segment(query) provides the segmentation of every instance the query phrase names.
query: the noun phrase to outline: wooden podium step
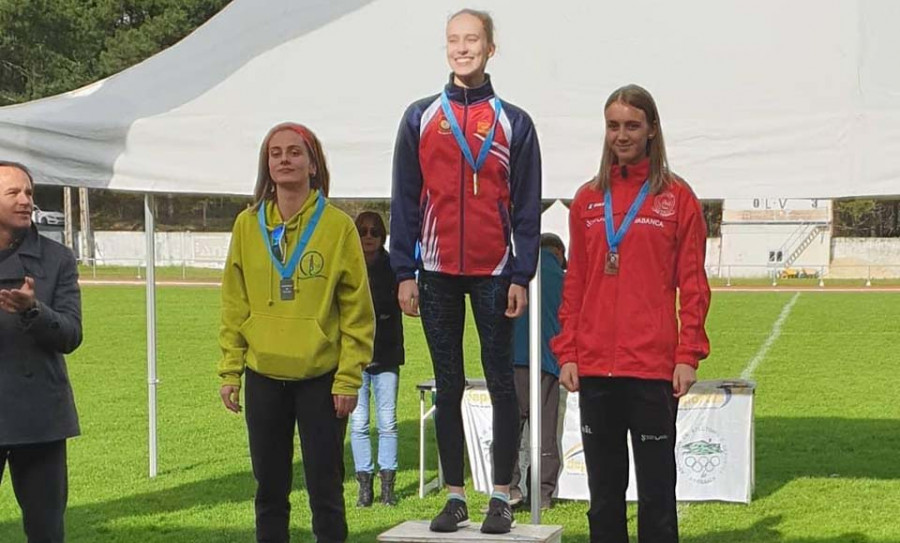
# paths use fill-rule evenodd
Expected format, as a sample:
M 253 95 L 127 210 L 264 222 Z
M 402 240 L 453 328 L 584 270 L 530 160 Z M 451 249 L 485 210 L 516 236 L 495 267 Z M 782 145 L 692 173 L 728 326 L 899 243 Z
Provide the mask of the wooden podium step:
M 496 535 L 492 534 L 484 534 L 480 532 L 480 523 L 475 523 L 454 533 L 438 533 L 429 531 L 429 521 L 407 521 L 378 536 L 378 542 L 417 543 L 452 543 L 476 541 L 487 543 L 560 543 L 563 530 L 563 526 L 518 524 L 509 534 Z

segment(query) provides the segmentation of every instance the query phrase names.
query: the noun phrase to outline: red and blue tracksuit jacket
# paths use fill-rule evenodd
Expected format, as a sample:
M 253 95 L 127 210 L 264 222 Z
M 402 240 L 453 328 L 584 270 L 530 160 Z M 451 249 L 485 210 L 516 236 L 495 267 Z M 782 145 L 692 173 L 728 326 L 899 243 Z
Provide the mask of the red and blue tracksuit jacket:
M 408 107 L 400 126 L 393 159 L 393 181 L 391 206 L 390 259 L 398 281 L 413 278 L 417 268 L 457 276 L 508 276 L 513 283 L 526 286 L 535 273 L 539 248 L 541 197 L 541 166 L 538 139 L 531 119 L 522 109 L 503 101 L 491 149 L 478 175 L 478 187 L 476 195 L 472 169 L 466 161 L 443 113 L 439 94 L 415 102 Z M 454 114 L 473 154 L 477 156 L 483 142 L 494 121 L 493 89 L 489 78 L 482 86 L 472 89 L 458 87 L 451 82 L 445 87 Z

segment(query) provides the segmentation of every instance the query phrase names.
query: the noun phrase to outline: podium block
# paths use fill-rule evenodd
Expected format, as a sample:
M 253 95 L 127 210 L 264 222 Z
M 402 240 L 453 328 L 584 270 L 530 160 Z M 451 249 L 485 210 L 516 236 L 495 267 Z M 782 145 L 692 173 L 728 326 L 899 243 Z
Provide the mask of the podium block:
M 378 542 L 417 543 L 447 543 L 470 542 L 476 541 L 486 543 L 560 543 L 563 530 L 563 526 L 541 525 L 516 525 L 509 534 L 484 534 L 480 532 L 480 526 L 476 523 L 453 533 L 438 533 L 429 531 L 429 521 L 407 521 L 378 536 Z

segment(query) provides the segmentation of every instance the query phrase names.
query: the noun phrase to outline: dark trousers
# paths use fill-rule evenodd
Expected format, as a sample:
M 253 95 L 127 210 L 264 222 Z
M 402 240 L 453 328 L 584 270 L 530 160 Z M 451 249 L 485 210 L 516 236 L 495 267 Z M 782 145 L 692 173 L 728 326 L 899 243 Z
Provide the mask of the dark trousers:
M 336 417 L 332 394 L 333 374 L 307 380 L 287 381 L 271 379 L 247 369 L 245 401 L 252 467 L 257 484 L 255 503 L 257 542 L 289 542 L 289 521 L 295 425 L 299 432 L 304 471 L 312 517 L 312 530 L 318 543 L 341 543 L 347 540 L 348 532 L 343 495 L 344 466 L 343 449 L 346 421 Z
M 677 543 L 678 532 L 675 494 L 676 472 L 674 452 L 676 433 L 677 400 L 673 396 L 672 384 L 668 381 L 624 378 L 582 377 L 580 381 L 580 410 L 584 451 L 591 502 L 588 515 L 591 543 L 628 543 L 625 496 L 628 483 L 629 467 L 626 432 L 631 432 L 638 492 L 638 534 L 640 543 Z
M 481 345 L 481 358 L 493 410 L 493 481 L 495 485 L 508 485 L 512 477 L 512 469 L 517 457 L 518 445 L 518 412 L 511 351 L 512 343 L 512 321 L 504 315 L 507 307 L 509 279 L 501 277 L 482 277 L 452 276 L 424 271 L 419 274 L 420 294 L 420 312 L 425 335 L 430 351 L 436 381 L 435 422 L 441 464 L 446 482 L 451 486 L 463 486 L 463 468 L 464 438 L 461 405 L 465 384 L 463 353 L 463 332 L 465 325 L 465 295 L 469 294 Z
M 14 492 L 22 512 L 24 529 L 28 543 L 61 543 L 65 541 L 64 528 L 64 516 L 68 497 L 66 440 L 45 443 L 10 446 L 0 446 L 0 482 L 2 482 L 5 467 L 8 462 Z
M 545 505 L 549 505 L 556 488 L 561 465 L 558 434 L 558 420 L 560 395 L 559 386 L 559 379 L 553 375 L 541 371 L 540 397 L 541 413 L 541 483 L 540 487 L 541 503 Z M 519 426 L 520 434 L 529 417 L 530 409 L 529 367 L 516 366 L 515 371 L 515 381 L 520 415 Z M 519 486 L 521 475 L 518 460 L 514 465 L 513 471 L 512 486 Z M 532 489 L 530 470 L 526 478 L 529 496 Z

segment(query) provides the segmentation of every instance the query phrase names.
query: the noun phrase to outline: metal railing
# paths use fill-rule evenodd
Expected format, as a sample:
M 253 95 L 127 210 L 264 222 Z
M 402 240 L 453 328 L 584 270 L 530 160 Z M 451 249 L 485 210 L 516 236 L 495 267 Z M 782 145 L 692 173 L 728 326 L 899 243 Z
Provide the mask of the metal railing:
M 102 270 L 134 269 L 134 279 L 141 280 L 146 278 L 146 258 L 126 258 L 116 257 L 107 259 L 103 258 L 78 258 L 78 264 L 91 270 L 91 278 L 95 280 L 98 276 L 98 269 Z M 210 277 L 215 276 L 213 272 L 222 270 L 225 265 L 225 259 L 209 258 L 191 258 L 178 260 L 166 259 L 156 264 L 156 269 L 176 268 L 180 269 L 181 279 L 187 280 L 190 271 L 195 272 L 202 270 L 210 272 Z
M 725 280 L 725 286 L 731 286 L 737 282 L 747 283 L 764 282 L 776 287 L 781 283 L 789 284 L 797 280 L 814 280 L 819 287 L 826 287 L 826 282 L 850 285 L 856 284 L 868 287 L 872 286 L 873 282 L 884 281 L 900 285 L 900 264 L 833 264 L 826 266 L 804 266 L 800 267 L 745 264 L 732 264 L 728 265 L 706 265 L 707 277 Z
M 884 282 L 900 285 L 900 263 L 894 264 L 832 264 L 828 266 L 808 266 L 786 267 L 782 265 L 774 267 L 770 264 L 712 264 L 705 267 L 709 279 L 724 280 L 724 287 L 736 284 L 765 284 L 773 286 L 811 280 L 820 287 L 832 284 L 871 286 L 875 283 Z M 161 277 L 185 280 L 218 280 L 226 262 L 223 258 L 190 258 L 186 259 L 165 259 L 157 263 L 156 270 L 171 270 L 168 274 L 163 273 Z M 112 259 L 94 258 L 79 259 L 79 265 L 90 270 L 90 277 L 94 279 L 105 276 L 132 277 L 136 280 L 146 279 L 146 261 L 142 258 L 116 258 Z

